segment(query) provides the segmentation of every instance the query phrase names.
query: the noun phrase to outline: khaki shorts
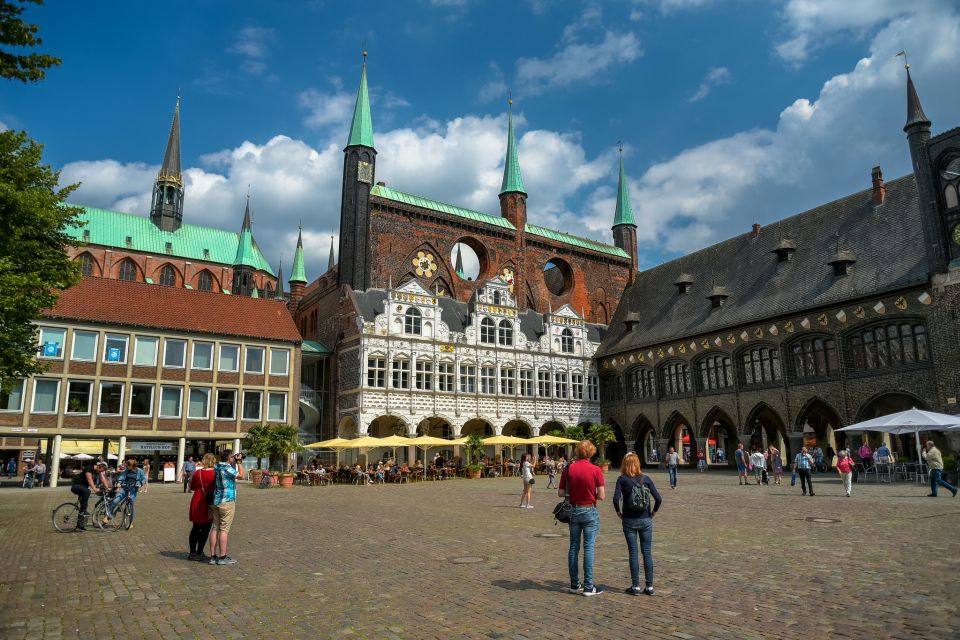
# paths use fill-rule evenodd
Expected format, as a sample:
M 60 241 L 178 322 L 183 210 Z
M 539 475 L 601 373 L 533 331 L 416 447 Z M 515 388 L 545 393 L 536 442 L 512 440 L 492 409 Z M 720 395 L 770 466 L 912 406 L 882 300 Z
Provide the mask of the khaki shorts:
M 226 502 L 216 506 L 212 505 L 207 508 L 212 521 L 212 528 L 220 531 L 224 533 L 228 533 L 232 524 L 235 512 L 235 508 L 236 502 Z

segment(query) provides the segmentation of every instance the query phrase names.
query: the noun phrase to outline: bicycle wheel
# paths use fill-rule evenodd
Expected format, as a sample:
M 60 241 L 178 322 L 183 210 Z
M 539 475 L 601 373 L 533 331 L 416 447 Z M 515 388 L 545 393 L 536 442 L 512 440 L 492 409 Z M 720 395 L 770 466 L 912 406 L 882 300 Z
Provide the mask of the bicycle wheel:
M 129 501 L 124 501 L 121 507 L 123 511 L 122 521 L 121 525 L 124 530 L 129 530 L 132 525 L 132 515 L 130 511 L 130 505 Z
M 103 521 L 106 517 L 106 507 L 107 503 L 104 501 L 100 501 L 97 505 L 92 516 L 96 524 L 101 530 L 108 531 L 116 531 L 119 527 L 122 520 L 118 509 L 113 518 L 106 522 Z
M 55 529 L 60 532 L 69 532 L 75 530 L 78 524 L 79 508 L 76 503 L 64 503 L 56 508 L 52 514 L 52 519 Z

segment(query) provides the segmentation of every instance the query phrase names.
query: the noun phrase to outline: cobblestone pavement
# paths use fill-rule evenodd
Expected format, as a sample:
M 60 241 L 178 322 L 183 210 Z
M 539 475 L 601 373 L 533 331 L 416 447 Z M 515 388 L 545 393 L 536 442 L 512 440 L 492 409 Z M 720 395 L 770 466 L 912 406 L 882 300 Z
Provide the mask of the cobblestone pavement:
M 678 490 L 669 490 L 664 473 L 652 473 L 666 500 L 655 525 L 656 597 L 632 597 L 622 592 L 630 584 L 624 540 L 609 501 L 602 505 L 595 577 L 607 593 L 590 599 L 566 593 L 566 527 L 552 524 L 555 493 L 538 480 L 534 510 L 518 510 L 519 480 L 463 480 L 409 485 L 305 487 L 263 490 L 242 485 L 229 551 L 240 563 L 230 567 L 187 562 L 187 497 L 174 486 L 154 486 L 138 500 L 136 525 L 130 532 L 57 534 L 51 526 L 51 508 L 73 497 L 66 489 L 0 490 L 0 535 L 3 563 L 0 579 L 0 638 L 191 638 L 215 635 L 220 638 L 737 638 L 960 638 L 960 498 L 926 499 L 927 488 L 913 484 L 854 485 L 854 498 L 843 498 L 838 481 L 817 476 L 817 497 L 803 497 L 790 486 L 738 487 L 735 476 L 723 472 L 681 473 Z

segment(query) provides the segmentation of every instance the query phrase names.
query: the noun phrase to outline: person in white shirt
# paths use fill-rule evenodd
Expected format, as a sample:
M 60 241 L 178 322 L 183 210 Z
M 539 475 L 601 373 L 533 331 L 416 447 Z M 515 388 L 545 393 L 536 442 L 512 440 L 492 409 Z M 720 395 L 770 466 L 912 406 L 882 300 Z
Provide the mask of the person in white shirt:
M 749 458 L 758 486 L 761 485 L 762 477 L 766 467 L 766 460 L 762 452 L 754 449 Z
M 523 454 L 520 466 L 520 473 L 523 483 L 521 499 L 519 508 L 533 509 L 531 502 L 534 479 L 534 469 L 530 459 L 530 454 Z

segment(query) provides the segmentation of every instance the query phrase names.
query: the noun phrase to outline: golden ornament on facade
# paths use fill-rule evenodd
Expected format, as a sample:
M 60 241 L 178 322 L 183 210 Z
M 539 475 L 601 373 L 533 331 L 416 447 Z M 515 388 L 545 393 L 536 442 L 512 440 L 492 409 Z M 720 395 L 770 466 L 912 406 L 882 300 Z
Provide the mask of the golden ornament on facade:
M 731 333 L 727 336 L 726 340 L 730 345 L 735 344 L 736 340 L 736 337 Z
M 827 326 L 828 324 L 828 318 L 826 313 L 822 313 L 817 317 L 818 323 L 822 326 Z
M 514 272 L 511 268 L 507 267 L 503 267 L 501 274 L 501 279 L 508 283 L 510 292 L 513 293 L 514 287 L 514 280 L 515 276 Z
M 895 306 L 902 311 L 907 309 L 908 305 L 905 297 L 901 296 L 895 300 Z
M 436 270 L 437 267 L 434 261 L 434 256 L 430 253 L 419 251 L 416 257 L 412 259 L 412 263 L 418 276 L 430 278 Z
M 794 326 L 792 321 L 788 321 L 784 326 L 784 328 L 786 331 L 791 333 L 794 332 Z

